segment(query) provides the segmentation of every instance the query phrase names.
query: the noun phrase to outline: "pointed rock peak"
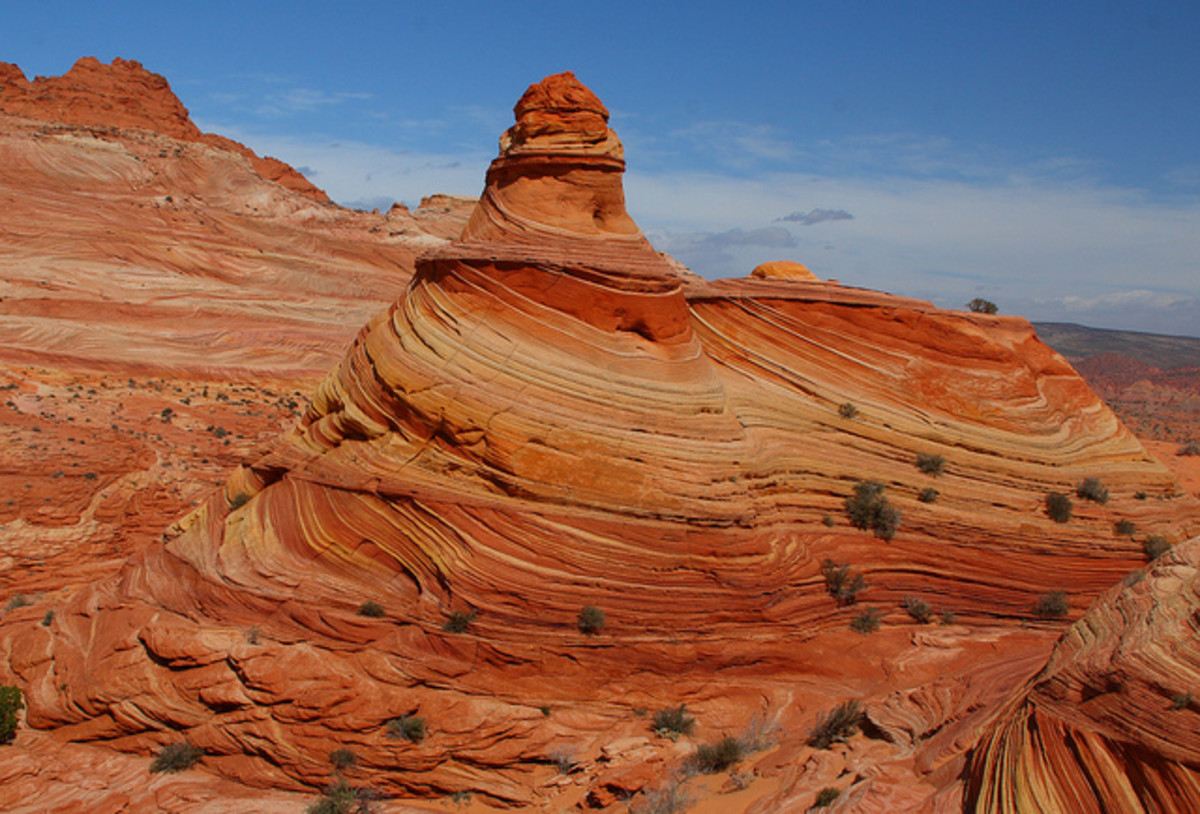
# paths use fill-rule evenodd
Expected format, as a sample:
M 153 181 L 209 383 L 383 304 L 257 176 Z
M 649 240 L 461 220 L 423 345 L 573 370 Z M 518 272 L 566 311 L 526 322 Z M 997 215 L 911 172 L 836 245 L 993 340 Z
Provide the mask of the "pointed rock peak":
M 609 113 L 596 95 L 576 78 L 571 71 L 549 76 L 528 88 L 514 107 L 516 122 L 501 138 L 500 151 L 502 156 L 533 152 L 587 155 L 623 160 L 623 151 L 620 141 L 608 126 Z
M 165 78 L 144 68 L 139 62 L 117 58 L 108 66 L 94 57 L 83 57 L 66 73 L 59 77 L 38 77 L 29 83 L 16 65 L 0 67 L 0 110 L 11 114 L 84 126 L 101 126 L 144 129 L 183 139 L 194 140 L 199 139 L 200 131 L 190 119 L 187 109 L 173 92 Z

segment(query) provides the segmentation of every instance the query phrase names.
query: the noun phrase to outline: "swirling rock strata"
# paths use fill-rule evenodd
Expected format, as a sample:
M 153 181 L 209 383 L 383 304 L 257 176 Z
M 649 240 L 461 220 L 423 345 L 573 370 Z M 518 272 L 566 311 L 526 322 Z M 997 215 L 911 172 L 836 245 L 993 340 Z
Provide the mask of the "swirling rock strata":
M 326 782 L 330 749 L 353 748 L 361 776 L 389 792 L 424 795 L 471 789 L 510 806 L 569 800 L 544 771 L 566 749 L 602 799 L 611 782 L 646 787 L 646 766 L 667 768 L 680 754 L 668 740 L 628 746 L 652 733 L 633 712 L 685 702 L 702 717 L 704 738 L 752 730 L 763 755 L 746 763 L 764 782 L 737 799 L 749 811 L 795 810 L 810 804 L 819 785 L 860 777 L 849 798 L 868 811 L 960 800 L 964 755 L 1042 660 L 1056 629 L 1021 627 L 1039 593 L 1065 588 L 1073 617 L 1140 561 L 1140 544 L 1111 532 L 1117 518 L 1177 540 L 1200 531 L 1200 510 L 1060 357 L 1040 343 L 1025 320 L 940 310 L 925 302 L 778 274 L 713 284 L 684 276 L 649 245 L 623 208 L 623 152 L 602 104 L 568 73 L 534 84 L 519 101 L 480 201 L 458 240 L 423 257 L 404 294 L 370 321 L 321 385 L 295 431 L 236 471 L 223 489 L 112 578 L 64 600 L 52 627 L 5 623 L 0 633 L 11 670 L 28 689 L 31 726 L 141 754 L 181 732 L 208 750 L 207 767 L 248 784 L 299 790 Z M 866 640 L 846 631 L 854 610 L 833 601 L 820 574 L 825 558 L 852 565 L 871 584 L 860 600 L 895 610 L 911 594 L 958 615 L 944 629 L 917 630 L 893 610 L 889 629 Z M 904 516 L 898 535 L 886 543 L 837 520 L 856 481 L 877 479 Z M 848 696 L 867 699 L 873 737 L 830 752 L 813 750 L 806 735 L 820 712 Z M 1108 503 L 1080 505 L 1067 526 L 1045 517 L 1043 496 L 1100 475 L 1110 491 Z M 408 714 L 427 719 L 431 736 L 415 745 L 388 739 L 386 722 Z M 575 624 L 584 604 L 607 613 L 600 635 L 587 636 Z M 917 468 L 917 456 L 942 456 L 940 475 Z M 464 633 L 442 628 L 454 611 L 471 620 Z M 355 613 L 366 600 L 380 602 L 382 617 Z

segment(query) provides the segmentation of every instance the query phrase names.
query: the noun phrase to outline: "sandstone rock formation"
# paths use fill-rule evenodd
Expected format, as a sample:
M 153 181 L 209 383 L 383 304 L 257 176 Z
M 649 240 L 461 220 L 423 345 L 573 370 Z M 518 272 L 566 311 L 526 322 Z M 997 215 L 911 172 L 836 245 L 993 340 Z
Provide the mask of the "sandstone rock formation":
M 617 800 L 673 787 L 673 772 L 697 744 L 737 735 L 748 751 L 728 778 L 686 781 L 715 811 L 804 811 L 824 786 L 839 790 L 841 811 L 952 810 L 986 799 L 1014 773 L 1047 780 L 1018 737 L 1032 705 L 1078 732 L 1105 732 L 1111 721 L 1138 721 L 1149 734 L 1080 754 L 1056 750 L 1055 778 L 1075 783 L 1091 758 L 1119 760 L 1126 775 L 1146 766 L 1183 791 L 1198 757 L 1190 736 L 1156 732 L 1173 719 L 1117 701 L 1079 712 L 1098 660 L 1068 638 L 1045 668 L 1063 623 L 1034 619 L 1031 608 L 1045 591 L 1066 590 L 1071 621 L 1143 561 L 1140 541 L 1112 532 L 1119 519 L 1179 543 L 1200 533 L 1200 506 L 1023 319 L 938 310 L 925 302 L 811 280 L 759 276 L 711 283 L 687 276 L 651 247 L 623 208 L 623 152 L 602 104 L 569 73 L 532 85 L 518 103 L 482 196 L 458 240 L 424 254 L 404 292 L 365 324 L 290 433 L 239 467 L 218 492 L 110 578 L 12 610 L 0 622 L 0 679 L 22 685 L 29 707 L 19 749 L 95 749 L 141 756 L 182 737 L 206 749 L 202 772 L 273 793 L 319 789 L 331 777 L 330 751 L 348 747 L 358 756 L 348 780 L 408 799 L 471 792 L 479 805 L 623 808 Z M 872 479 L 903 516 L 890 541 L 855 528 L 844 517 L 847 496 Z M 149 802 L 131 783 L 70 794 L 65 780 L 16 773 L 6 786 L 25 799 Z M 831 750 L 810 746 L 810 729 L 845 699 L 865 701 L 866 719 Z M 1097 476 L 1110 491 L 1106 504 L 1078 501 L 1069 524 L 1047 518 L 1043 498 Z M 685 703 L 699 725 L 677 741 L 654 732 L 648 712 Z M 826 559 L 865 575 L 867 587 L 840 602 L 830 594 Z M 866 636 L 847 627 L 866 607 L 878 610 L 883 629 Z M 920 598 L 944 624 L 927 626 L 901 609 Z M 1182 624 L 1188 610 L 1178 602 L 1170 615 L 1146 614 L 1145 626 Z M 1100 636 L 1110 643 L 1125 623 L 1096 609 Z M 415 716 L 427 723 L 423 740 L 389 737 Z M 605 612 L 599 631 L 578 624 L 585 605 Z M 1165 561 L 1142 588 L 1168 591 Z
M 328 196 L 291 167 L 273 157 L 260 157 L 239 142 L 213 134 L 205 134 L 191 121 L 187 110 L 171 90 L 166 79 L 145 69 L 139 62 L 117 58 L 108 66 L 93 57 L 83 57 L 62 77 L 38 77 L 30 83 L 16 64 L 0 63 L 0 111 L 8 114 L 81 126 L 147 130 L 183 141 L 202 143 L 238 154 L 247 160 L 261 176 L 318 201 L 328 201 Z

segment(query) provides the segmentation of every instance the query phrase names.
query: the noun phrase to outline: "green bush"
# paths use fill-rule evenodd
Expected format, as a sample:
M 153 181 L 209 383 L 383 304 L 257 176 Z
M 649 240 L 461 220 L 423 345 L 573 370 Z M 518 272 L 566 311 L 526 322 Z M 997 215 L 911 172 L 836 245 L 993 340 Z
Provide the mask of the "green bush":
M 838 409 L 840 416 L 847 419 L 852 419 L 856 417 L 858 413 L 857 407 L 853 403 L 847 402 L 840 405 Z
M 1159 535 L 1150 535 L 1143 541 L 1143 550 L 1148 560 L 1152 561 L 1160 557 L 1172 548 L 1172 544 L 1164 537 Z
M 1066 523 L 1071 519 L 1073 510 L 1073 504 L 1069 497 L 1059 492 L 1048 492 L 1044 500 L 1047 514 L 1051 519 L 1060 524 Z
M 476 617 L 475 611 L 453 611 L 447 618 L 443 626 L 444 631 L 458 634 L 466 632 Z
M 169 744 L 163 747 L 153 761 L 149 771 L 153 773 L 170 772 L 178 772 L 192 767 L 205 755 L 204 749 L 184 741 Z
M 1134 534 L 1136 527 L 1134 523 L 1126 519 L 1118 520 L 1114 525 L 1114 533 L 1119 536 L 1126 536 L 1130 537 Z
M 1034 604 L 1033 611 L 1036 616 L 1043 619 L 1058 619 L 1067 615 L 1069 611 L 1069 603 L 1067 593 L 1061 589 L 1042 594 Z
M 330 763 L 336 770 L 341 771 L 352 767 L 357 764 L 357 755 L 351 750 L 347 748 L 341 748 L 331 751 L 329 757 Z
M 831 787 L 824 787 L 818 793 L 812 808 L 822 808 L 827 807 L 837 800 L 841 793 L 838 789 Z
M 998 309 L 996 304 L 986 299 L 977 297 L 973 299 L 966 304 L 967 308 L 973 312 L 993 315 L 997 313 Z
M 918 500 L 923 503 L 931 504 L 937 501 L 938 495 L 937 490 L 931 487 L 925 487 L 918 495 Z
M 370 790 L 351 786 L 343 777 L 339 776 L 334 782 L 325 788 L 322 796 L 306 809 L 307 814 L 367 814 L 376 810 L 369 801 L 378 799 L 378 795 Z
M 851 629 L 861 634 L 865 635 L 873 633 L 879 629 L 882 616 L 882 611 L 874 608 L 866 608 L 857 616 L 851 620 L 850 625 Z
M 942 473 L 945 463 L 945 458 L 939 454 L 918 453 L 916 460 L 916 466 L 922 472 L 927 474 L 938 475 Z
M 1136 491 L 1134 496 L 1136 500 L 1142 501 L 1146 500 L 1148 496 L 1146 492 L 1142 490 Z
M 845 508 L 850 521 L 855 527 L 865 530 L 871 529 L 877 537 L 886 540 L 892 539 L 898 529 L 901 513 L 890 504 L 884 494 L 884 485 L 876 481 L 860 481 L 855 486 L 855 493 L 845 499 Z
M 860 572 L 856 574 L 851 571 L 849 565 L 839 565 L 830 559 L 826 559 L 822 566 L 822 573 L 825 580 L 828 593 L 836 600 L 839 605 L 853 605 L 857 600 L 857 595 L 867 587 L 866 580 Z
M 578 630 L 586 635 L 596 635 L 601 631 L 604 625 L 606 617 L 605 612 L 595 606 L 587 605 L 580 610 L 577 619 Z
M 427 732 L 425 719 L 411 714 L 406 714 L 398 718 L 390 719 L 386 724 L 387 733 L 389 737 L 398 739 L 402 738 L 413 743 L 418 743 L 426 737 Z
M 1194 699 L 1192 693 L 1188 692 L 1177 693 L 1172 696 L 1172 703 L 1170 708 L 1175 711 L 1186 709 L 1192 705 Z
M 40 624 L 44 627 L 49 627 L 52 623 L 54 619 L 55 615 L 55 611 L 51 609 L 46 611 Z
M 696 722 L 695 718 L 687 714 L 685 705 L 681 704 L 679 707 L 671 707 L 660 709 L 654 714 L 651 729 L 657 733 L 669 737 L 677 737 L 683 735 L 689 735 L 693 732 Z
M 17 593 L 11 597 L 6 606 L 6 610 L 9 611 L 30 605 L 31 601 L 21 593 Z
M 384 606 L 377 602 L 373 601 L 368 601 L 361 604 L 357 611 L 357 615 L 370 618 L 380 618 L 384 616 L 385 612 Z
M 858 731 L 865 713 L 859 701 L 851 700 L 842 703 L 820 719 L 811 731 L 807 744 L 818 749 L 827 749 L 835 743 L 844 742 Z
M 733 737 L 726 737 L 714 744 L 703 744 L 689 757 L 687 763 L 688 767 L 700 773 L 707 774 L 714 774 L 724 771 L 739 762 L 744 757 L 744 750 L 740 741 Z
M 1104 486 L 1099 478 L 1089 477 L 1080 482 L 1076 488 L 1076 493 L 1077 497 L 1095 502 L 1101 504 L 1107 503 L 1109 496 L 1108 488 Z
M 18 712 L 25 708 L 21 692 L 17 686 L 3 685 L 0 689 L 0 745 L 10 743 L 15 737 L 18 721 Z
M 928 602 L 917 596 L 909 595 L 904 598 L 904 606 L 905 610 L 912 619 L 922 624 L 926 624 L 930 622 L 933 616 L 933 608 Z

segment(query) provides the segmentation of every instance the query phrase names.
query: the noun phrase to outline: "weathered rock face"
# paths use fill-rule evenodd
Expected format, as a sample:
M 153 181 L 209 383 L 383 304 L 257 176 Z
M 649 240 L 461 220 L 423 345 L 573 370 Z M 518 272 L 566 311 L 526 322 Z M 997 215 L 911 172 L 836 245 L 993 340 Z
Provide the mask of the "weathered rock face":
M 108 66 L 93 57 L 83 57 L 62 77 L 38 77 L 30 82 L 16 64 L 0 63 L 0 113 L 81 126 L 146 130 L 184 141 L 202 143 L 238 154 L 248 160 L 261 176 L 318 201 L 328 201 L 328 196 L 287 164 L 270 157 L 260 157 L 240 143 L 218 135 L 202 133 L 190 119 L 188 111 L 171 90 L 166 78 L 145 69 L 139 62 L 117 58 Z
M 568 73 L 534 84 L 519 101 L 479 203 L 458 240 L 425 254 L 403 294 L 364 326 L 292 432 L 239 468 L 219 492 L 111 578 L 62 598 L 13 611 L 0 624 L 1 666 L 25 687 L 36 737 L 141 754 L 184 736 L 207 750 L 205 769 L 249 785 L 296 791 L 326 782 L 331 749 L 350 748 L 359 756 L 352 781 L 416 797 L 468 790 L 502 805 L 604 804 L 666 778 L 691 746 L 653 734 L 645 711 L 685 703 L 700 722 L 693 742 L 738 734 L 753 747 L 720 810 L 803 811 L 824 785 L 846 790 L 844 804 L 862 811 L 961 808 L 971 751 L 1045 663 L 1059 626 L 1028 619 L 1040 593 L 1066 589 L 1073 618 L 1141 561 L 1140 542 L 1112 533 L 1117 519 L 1178 542 L 1200 531 L 1200 508 L 1023 319 L 942 311 L 925 302 L 776 274 L 711 284 L 684 275 L 650 246 L 623 209 L 621 148 L 600 102 Z M 876 480 L 903 518 L 889 542 L 840 519 L 857 481 Z M 822 713 L 848 698 L 865 700 L 872 733 L 825 751 L 809 746 L 809 731 Z M 1107 504 L 1079 503 L 1068 525 L 1045 516 L 1044 495 L 1099 476 L 1110 491 Z M 827 558 L 867 575 L 857 609 L 831 596 L 821 570 Z M 388 737 L 389 720 L 419 715 L 430 733 L 417 744 Z M 908 596 L 925 600 L 946 624 L 924 628 L 900 609 Z M 866 604 L 881 612 L 884 630 L 865 637 L 846 627 Z M 588 604 L 607 614 L 599 632 L 581 632 L 577 617 Z M 575 765 L 558 780 L 548 763 Z M 51 625 L 35 621 L 53 603 Z

